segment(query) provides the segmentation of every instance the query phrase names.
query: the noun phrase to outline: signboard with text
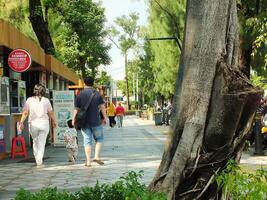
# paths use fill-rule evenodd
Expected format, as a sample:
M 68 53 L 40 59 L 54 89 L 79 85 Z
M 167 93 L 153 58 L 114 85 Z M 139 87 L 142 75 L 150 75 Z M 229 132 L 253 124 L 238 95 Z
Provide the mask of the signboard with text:
M 9 101 L 10 95 L 9 82 L 9 78 L 7 77 L 0 77 L 0 114 L 10 114 L 10 99 Z
M 8 59 L 8 64 L 11 69 L 15 72 L 19 72 L 20 73 L 25 71 L 29 69 L 31 65 L 32 61 L 30 54 L 25 50 L 23 49 L 15 49 L 9 54 Z
M 74 91 L 53 91 L 53 106 L 56 119 L 57 123 L 57 127 L 54 130 L 54 146 L 64 146 L 65 144 L 64 139 L 61 135 L 68 129 L 67 122 L 68 120 L 72 119 L 72 115 L 74 108 Z

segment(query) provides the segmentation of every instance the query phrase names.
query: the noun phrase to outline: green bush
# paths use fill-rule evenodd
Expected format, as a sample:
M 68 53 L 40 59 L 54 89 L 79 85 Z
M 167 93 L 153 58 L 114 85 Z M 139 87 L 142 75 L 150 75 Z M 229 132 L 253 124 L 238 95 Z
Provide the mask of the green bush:
M 126 115 L 135 115 L 136 114 L 136 110 L 127 110 L 126 113 Z
M 262 169 L 258 170 L 254 173 L 250 173 L 242 171 L 240 167 L 233 161 L 231 160 L 228 164 L 226 169 L 222 171 L 222 173 L 221 174 L 217 176 L 216 181 L 220 189 L 221 187 L 223 191 L 223 197 L 222 199 L 245 200 L 255 200 L 253 199 L 262 200 L 266 200 L 267 198 L 267 171 Z
M 98 182 L 94 187 L 84 187 L 79 191 L 73 194 L 65 190 L 60 192 L 56 187 L 52 188 L 51 187 L 45 188 L 36 193 L 32 193 L 23 189 L 17 190 L 15 200 L 167 200 L 166 194 L 161 193 L 157 193 L 148 191 L 147 187 L 139 182 L 143 175 L 142 170 L 138 173 L 134 172 L 129 172 L 127 175 L 120 177 L 120 179 L 111 185 L 105 184 L 100 185 Z
M 59 192 L 55 186 L 55 188 L 47 187 L 49 188 L 44 188 L 39 191 L 40 192 L 32 193 L 23 189 L 18 190 L 16 193 L 16 195 L 15 200 L 73 200 L 75 199 L 75 195 L 65 190 L 60 192 Z

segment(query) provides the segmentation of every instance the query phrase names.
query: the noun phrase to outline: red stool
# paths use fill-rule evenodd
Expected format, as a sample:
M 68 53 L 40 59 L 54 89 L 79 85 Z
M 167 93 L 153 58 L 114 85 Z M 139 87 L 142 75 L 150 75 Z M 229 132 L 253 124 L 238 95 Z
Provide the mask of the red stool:
M 14 159 L 14 156 L 18 155 L 22 155 L 26 157 L 24 158 L 27 158 L 27 152 L 25 142 L 24 137 L 13 137 L 12 140 L 11 155 L 12 159 Z M 18 147 L 17 143 L 20 142 L 21 147 L 21 151 L 18 151 Z

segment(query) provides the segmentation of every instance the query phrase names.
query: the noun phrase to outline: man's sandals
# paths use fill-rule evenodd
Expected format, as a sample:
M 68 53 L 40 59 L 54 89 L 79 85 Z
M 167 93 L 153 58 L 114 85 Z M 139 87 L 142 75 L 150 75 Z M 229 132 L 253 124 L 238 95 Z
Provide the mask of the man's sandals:
M 95 162 L 100 165 L 104 165 L 104 162 L 100 160 L 94 159 L 93 162 Z
M 100 165 L 104 165 L 104 162 L 100 160 L 94 159 L 93 162 L 95 162 Z M 91 167 L 91 165 L 89 165 L 85 164 L 85 167 Z

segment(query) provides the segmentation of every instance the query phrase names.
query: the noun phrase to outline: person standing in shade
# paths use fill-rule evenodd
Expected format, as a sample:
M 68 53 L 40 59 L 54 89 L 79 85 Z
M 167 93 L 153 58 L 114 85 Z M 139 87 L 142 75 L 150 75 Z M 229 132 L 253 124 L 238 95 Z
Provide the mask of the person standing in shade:
M 33 141 L 33 152 L 37 166 L 42 166 L 43 162 L 43 157 L 45 149 L 46 139 L 49 132 L 49 117 L 52 122 L 52 127 L 55 128 L 56 126 L 56 122 L 52 108 L 51 104 L 48 98 L 44 97 L 46 89 L 42 84 L 38 84 L 34 86 L 33 96 L 28 98 L 24 106 L 22 116 L 19 125 L 20 130 L 24 130 L 24 123 L 25 119 L 29 116 L 28 120 L 29 126 L 29 132 L 32 137 Z
M 167 118 L 168 112 L 167 107 L 167 103 L 164 103 L 163 105 L 162 112 L 163 110 L 162 115 L 162 124 L 164 124 L 168 125 L 167 120 L 168 116 Z
M 100 165 L 104 165 L 103 161 L 101 161 L 100 157 L 100 153 L 104 137 L 103 134 L 103 129 L 102 124 L 106 124 L 106 114 L 105 103 L 100 93 L 93 88 L 94 82 L 94 77 L 88 77 L 84 79 L 85 86 L 83 91 L 79 94 L 75 100 L 75 108 L 73 114 L 73 125 L 75 125 L 75 118 L 78 112 L 83 108 L 84 108 L 89 99 L 91 99 L 90 105 L 86 111 L 85 125 L 81 127 L 81 132 L 83 136 L 85 153 L 86 157 L 86 161 L 85 166 L 87 167 L 91 167 L 91 148 L 93 144 L 93 138 L 95 141 L 95 153 L 93 161 Z M 99 110 L 100 110 L 104 119 L 101 119 Z
M 122 107 L 121 102 L 119 102 L 117 107 L 116 108 L 116 114 L 118 122 L 118 128 L 121 128 L 123 124 L 123 117 L 125 114 L 125 110 L 123 106 Z
M 116 124 L 115 117 L 115 105 L 111 102 L 110 102 L 108 107 L 107 108 L 107 113 L 109 120 L 109 124 L 112 129 Z
M 170 121 L 172 114 L 173 110 L 171 102 L 168 102 L 167 109 L 167 118 L 166 123 L 167 121 L 166 125 L 170 125 Z

